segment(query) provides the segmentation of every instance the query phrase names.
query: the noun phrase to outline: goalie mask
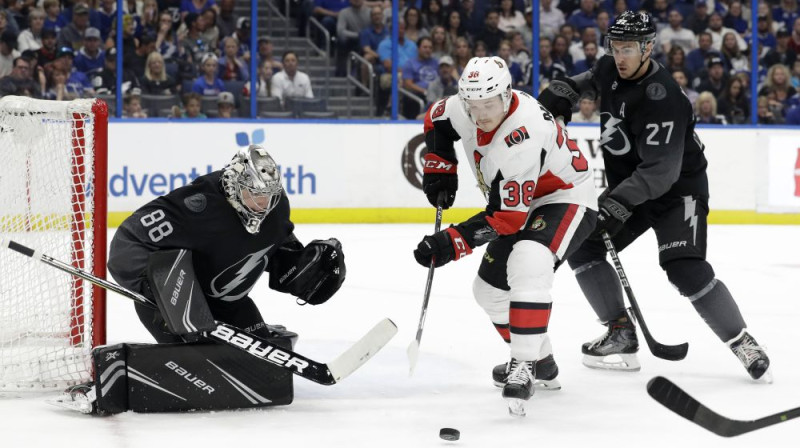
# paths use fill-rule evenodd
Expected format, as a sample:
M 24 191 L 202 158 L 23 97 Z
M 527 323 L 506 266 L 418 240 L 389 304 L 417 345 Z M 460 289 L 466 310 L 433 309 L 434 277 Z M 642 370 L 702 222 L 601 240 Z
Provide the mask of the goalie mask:
M 280 173 L 276 163 L 261 145 L 251 145 L 246 149 L 240 149 L 227 166 L 223 169 L 222 186 L 228 201 L 237 212 L 246 230 L 252 234 L 258 233 L 262 222 L 266 217 L 278 204 L 282 195 L 282 189 Z

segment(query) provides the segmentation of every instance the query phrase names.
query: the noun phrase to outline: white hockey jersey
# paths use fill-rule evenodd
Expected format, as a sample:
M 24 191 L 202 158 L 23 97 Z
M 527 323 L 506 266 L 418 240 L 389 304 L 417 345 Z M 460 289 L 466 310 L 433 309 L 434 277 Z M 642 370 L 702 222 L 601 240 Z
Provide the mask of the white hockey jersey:
M 429 148 L 450 160 L 446 153 L 453 150 L 453 142 L 460 139 L 474 175 L 488 203 L 487 212 L 513 228 L 498 232 L 502 234 L 514 233 L 524 225 L 531 211 L 545 204 L 564 203 L 577 204 L 597 211 L 597 199 L 592 170 L 588 159 L 582 154 L 574 140 L 569 140 L 566 130 L 555 121 L 550 113 L 531 96 L 521 91 L 514 91 L 508 115 L 496 130 L 488 133 L 481 131 L 468 115 L 457 95 L 445 98 L 432 105 L 425 118 L 425 133 L 435 131 L 435 136 L 426 139 Z

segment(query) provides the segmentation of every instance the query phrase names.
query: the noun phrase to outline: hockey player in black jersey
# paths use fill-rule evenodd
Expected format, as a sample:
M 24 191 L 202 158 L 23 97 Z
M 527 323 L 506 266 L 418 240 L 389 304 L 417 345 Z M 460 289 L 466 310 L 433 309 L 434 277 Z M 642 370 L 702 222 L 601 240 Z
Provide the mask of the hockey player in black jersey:
M 725 285 L 715 277 L 714 271 L 706 259 L 708 200 L 709 194 L 703 145 L 694 131 L 695 121 L 691 104 L 665 68 L 651 58 L 656 34 L 655 25 L 647 14 L 628 11 L 620 15 L 608 31 L 606 55 L 590 70 L 576 76 L 552 82 L 538 100 L 555 115 L 570 121 L 572 108 L 582 92 L 591 91 L 601 96 L 601 146 L 609 188 L 599 198 L 598 230 L 568 260 L 582 290 L 599 318 L 607 327 L 607 331 L 596 340 L 583 345 L 584 363 L 589 367 L 625 370 L 640 370 L 637 358 L 638 344 L 634 325 L 625 311 L 621 286 L 614 269 L 606 259 L 606 250 L 599 233 L 607 231 L 618 251 L 622 250 L 650 228 L 654 229 L 658 240 L 659 262 L 669 280 L 691 303 L 717 336 L 731 348 L 753 379 L 771 381 L 768 356 L 749 333 L 736 303 Z
M 197 178 L 189 185 L 177 189 L 144 205 L 122 223 L 111 242 L 108 269 L 117 283 L 157 303 L 172 299 L 173 306 L 184 285 L 199 285 L 213 320 L 243 329 L 240 344 L 245 344 L 249 334 L 265 339 L 274 347 L 292 348 L 297 336 L 283 327 L 266 324 L 249 293 L 264 272 L 268 272 L 270 289 L 294 295 L 299 304 L 321 304 L 334 295 L 345 279 L 344 257 L 340 243 L 336 239 L 314 240 L 305 246 L 294 237 L 288 198 L 282 188 L 279 167 L 262 146 L 252 145 L 239 151 L 225 168 Z M 71 408 L 86 412 L 112 413 L 130 410 L 145 412 L 228 409 L 291 403 L 293 396 L 292 373 L 256 358 L 231 346 L 207 341 L 191 341 L 172 333 L 161 311 L 136 303 L 139 319 L 159 344 L 123 344 L 101 347 L 93 352 L 97 384 L 83 384 L 69 390 L 65 401 Z M 183 315 L 184 322 L 198 305 L 190 298 Z M 169 280 L 156 282 L 154 272 Z M 182 258 L 171 256 L 172 252 L 190 255 Z M 261 350 L 266 355 L 265 347 L 250 346 L 251 350 Z

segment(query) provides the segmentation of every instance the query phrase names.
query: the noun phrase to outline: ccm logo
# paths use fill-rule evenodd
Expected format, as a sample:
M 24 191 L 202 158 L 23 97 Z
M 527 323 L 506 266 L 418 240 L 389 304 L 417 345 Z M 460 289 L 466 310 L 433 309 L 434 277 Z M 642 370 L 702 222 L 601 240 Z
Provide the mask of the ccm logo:
M 456 260 L 457 260 L 465 256 L 469 253 L 465 242 L 462 237 L 458 236 L 453 239 L 453 243 L 456 253 Z
M 215 337 L 245 350 L 252 354 L 275 364 L 291 368 L 300 374 L 310 364 L 306 361 L 298 358 L 276 347 L 254 339 L 250 336 L 220 325 L 210 334 Z
M 453 164 L 448 162 L 433 160 L 426 160 L 424 163 L 424 168 L 428 169 L 449 171 L 453 169 Z

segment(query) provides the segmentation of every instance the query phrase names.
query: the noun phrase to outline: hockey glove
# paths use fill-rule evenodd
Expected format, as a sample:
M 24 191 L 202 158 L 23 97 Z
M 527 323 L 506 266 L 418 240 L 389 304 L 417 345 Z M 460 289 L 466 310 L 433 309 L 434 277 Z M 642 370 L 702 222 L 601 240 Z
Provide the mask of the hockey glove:
M 577 84 L 572 79 L 564 77 L 556 80 L 551 81 L 547 88 L 539 94 L 538 101 L 556 118 L 562 116 L 565 125 L 571 121 L 573 107 L 578 103 L 579 95 Z
M 453 205 L 458 187 L 457 166 L 457 162 L 447 160 L 433 153 L 424 154 L 423 179 L 423 191 L 426 195 L 431 205 L 438 207 L 437 200 L 440 192 L 444 192 L 444 202 L 442 208 L 447 209 Z
M 471 253 L 472 250 L 455 227 L 450 228 L 424 237 L 414 252 L 414 256 L 417 262 L 424 267 L 429 267 L 433 260 L 435 267 L 440 267 L 454 260 L 457 260 Z
M 599 209 L 597 225 L 597 234 L 603 231 L 607 232 L 609 236 L 613 236 L 619 232 L 623 227 L 625 222 L 631 217 L 631 213 L 626 206 L 609 196 L 605 196 L 599 204 Z
M 325 302 L 336 293 L 346 278 L 346 268 L 341 244 L 335 237 L 327 240 L 314 240 L 304 247 L 298 257 L 290 262 L 283 263 L 280 269 L 270 275 L 270 288 L 295 295 L 299 304 L 306 304 L 317 305 Z

